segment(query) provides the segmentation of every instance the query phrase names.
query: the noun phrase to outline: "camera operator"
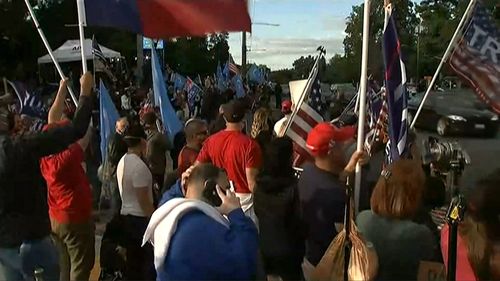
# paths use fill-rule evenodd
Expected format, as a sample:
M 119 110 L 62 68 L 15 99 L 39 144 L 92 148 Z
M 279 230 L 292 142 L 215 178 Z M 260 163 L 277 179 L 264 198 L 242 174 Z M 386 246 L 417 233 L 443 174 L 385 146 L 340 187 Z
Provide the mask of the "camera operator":
M 257 266 L 258 238 L 257 230 L 251 219 L 245 216 L 241 207 L 240 201 L 234 192 L 229 190 L 229 182 L 224 171 L 210 164 L 200 164 L 185 172 L 190 175 L 182 179 L 183 184 L 186 188 L 185 198 L 172 199 L 160 207 L 153 215 L 144 236 L 144 242 L 149 240 L 154 242 L 155 254 L 155 265 L 157 272 L 158 280 L 250 280 L 255 278 Z
M 467 191 L 466 198 L 468 202 L 464 221 L 458 225 L 456 280 L 500 280 L 500 170 L 496 170 L 494 173 L 478 181 L 474 187 Z M 445 264 L 447 264 L 448 256 L 448 237 L 449 227 L 445 225 L 441 234 L 441 247 Z

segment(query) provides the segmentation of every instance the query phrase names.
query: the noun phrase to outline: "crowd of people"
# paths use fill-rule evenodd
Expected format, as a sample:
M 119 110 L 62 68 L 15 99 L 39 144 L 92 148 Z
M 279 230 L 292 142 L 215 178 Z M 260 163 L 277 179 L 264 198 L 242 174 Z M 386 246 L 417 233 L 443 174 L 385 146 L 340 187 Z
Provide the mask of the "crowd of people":
M 32 280 L 40 277 L 44 280 L 88 280 L 98 255 L 101 280 L 313 280 L 315 269 L 344 225 L 347 179 L 351 179 L 358 163 L 377 177 L 373 180 L 363 179 L 356 224 L 365 241 L 373 245 L 378 258 L 378 270 L 374 280 L 416 280 L 421 261 L 433 261 L 446 264 L 448 257 L 448 226 L 435 216 L 447 202 L 444 181 L 429 174 L 429 167 L 422 165 L 416 143 L 412 147 L 412 159 L 402 159 L 384 167 L 355 147 L 356 128 L 321 122 L 309 131 L 305 142 L 313 160 L 303 165 L 301 174 L 293 167 L 294 142 L 283 134 L 295 105 L 290 100 L 276 99 L 273 105 L 265 95 L 253 94 L 253 98 L 237 99 L 232 89 L 219 93 L 208 78 L 196 110 L 185 113 L 183 94 L 171 98 L 183 121 L 184 129 L 174 136 L 164 134 L 156 109 L 139 112 L 145 103 L 133 101 L 138 97 L 149 98 L 135 90 L 114 99 L 121 102 L 122 116 L 116 123 L 116 130 L 108 141 L 106 155 L 99 168 L 100 188 L 91 183 L 87 175 L 85 151 L 93 145 L 95 128 L 89 126 L 95 99 L 92 74 L 86 73 L 80 78 L 81 90 L 77 109 L 70 115 L 65 110 L 66 82 L 62 81 L 48 115 L 47 125 L 40 131 L 16 134 L 15 114 L 4 106 L 0 107 L 0 280 Z M 457 280 L 499 280 L 500 274 L 500 170 L 477 181 L 476 186 L 466 192 L 468 207 L 464 222 L 460 224 L 457 251 Z M 95 250 L 95 219 L 107 225 L 97 254 Z M 272 113 L 275 105 L 281 109 L 280 119 Z

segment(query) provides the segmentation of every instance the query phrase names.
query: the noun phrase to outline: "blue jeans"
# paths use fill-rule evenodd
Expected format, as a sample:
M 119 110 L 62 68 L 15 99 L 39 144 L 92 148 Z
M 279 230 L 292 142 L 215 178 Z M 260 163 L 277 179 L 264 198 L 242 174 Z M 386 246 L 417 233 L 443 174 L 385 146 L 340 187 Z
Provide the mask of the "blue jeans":
M 18 248 L 0 249 L 0 280 L 34 280 L 34 273 L 35 269 L 39 268 L 43 269 L 43 280 L 48 281 L 59 281 L 59 262 L 57 250 L 52 241 L 48 236 L 45 239 L 26 241 Z
M 23 280 L 23 276 L 21 270 L 21 261 L 19 253 L 19 248 L 0 248 L 0 280 L 10 280 L 14 281 Z

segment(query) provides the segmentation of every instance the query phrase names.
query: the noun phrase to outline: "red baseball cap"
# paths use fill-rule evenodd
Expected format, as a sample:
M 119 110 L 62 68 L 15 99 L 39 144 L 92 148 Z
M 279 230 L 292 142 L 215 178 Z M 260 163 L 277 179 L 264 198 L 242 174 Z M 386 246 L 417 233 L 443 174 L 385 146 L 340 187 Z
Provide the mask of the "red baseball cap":
M 283 114 L 287 114 L 291 113 L 292 106 L 292 102 L 289 100 L 284 100 L 281 104 L 281 111 Z
M 344 142 L 354 138 L 356 132 L 356 128 L 352 126 L 348 126 L 339 128 L 328 122 L 323 122 L 318 124 L 309 132 L 306 143 L 307 148 L 308 148 L 313 156 L 318 156 L 323 155 L 327 153 L 330 147 L 330 142 Z

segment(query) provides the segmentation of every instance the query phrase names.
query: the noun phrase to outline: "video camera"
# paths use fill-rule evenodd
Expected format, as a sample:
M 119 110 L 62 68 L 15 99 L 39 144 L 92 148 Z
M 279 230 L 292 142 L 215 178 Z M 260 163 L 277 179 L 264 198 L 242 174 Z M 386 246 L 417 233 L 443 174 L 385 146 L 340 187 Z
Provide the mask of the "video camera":
M 469 155 L 461 146 L 457 141 L 439 141 L 439 139 L 433 137 L 429 137 L 428 140 L 423 141 L 422 156 L 422 160 L 424 165 L 432 164 L 433 168 L 442 174 L 446 174 L 452 170 L 458 174 L 456 175 L 461 175 L 466 165 L 471 164 L 471 159 Z

